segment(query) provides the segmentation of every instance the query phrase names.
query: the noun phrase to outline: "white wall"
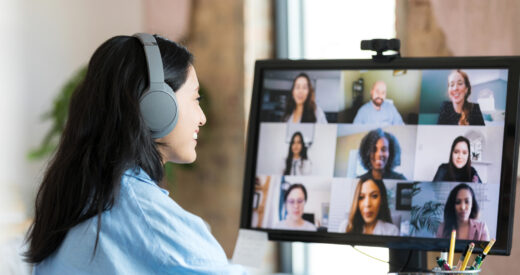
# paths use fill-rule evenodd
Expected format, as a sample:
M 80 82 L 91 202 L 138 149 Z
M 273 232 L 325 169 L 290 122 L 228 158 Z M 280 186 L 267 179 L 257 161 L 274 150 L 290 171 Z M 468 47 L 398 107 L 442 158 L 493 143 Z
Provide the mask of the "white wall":
M 130 35 L 143 29 L 144 14 L 142 0 L 124 0 L 104 1 L 100 0 L 82 1 L 49 0 L 44 1 L 17 0 L 17 1 L 0 1 L 0 31 L 2 38 L 0 45 L 0 80 L 3 98 L 0 102 L 0 124 L 2 128 L 0 156 L 0 222 L 4 213 L 25 208 L 31 216 L 36 191 L 47 161 L 29 162 L 26 157 L 29 150 L 38 146 L 51 124 L 41 122 L 42 115 L 50 109 L 53 100 L 62 86 L 79 68 L 87 63 L 94 50 L 104 41 L 117 34 Z M 5 201 L 17 196 L 21 202 L 21 208 L 16 201 L 7 206 Z
M 257 175 L 266 174 L 271 174 L 282 175 L 285 167 L 285 160 L 287 156 L 289 145 L 287 141 L 291 138 L 293 132 L 288 133 L 286 123 L 261 123 L 260 128 L 257 162 Z M 291 124 L 291 130 L 300 127 L 315 126 L 313 142 L 312 146 L 308 148 L 307 153 L 308 157 L 312 162 L 312 175 L 328 177 L 332 177 L 333 173 L 336 141 L 336 132 L 337 126 L 334 124 Z

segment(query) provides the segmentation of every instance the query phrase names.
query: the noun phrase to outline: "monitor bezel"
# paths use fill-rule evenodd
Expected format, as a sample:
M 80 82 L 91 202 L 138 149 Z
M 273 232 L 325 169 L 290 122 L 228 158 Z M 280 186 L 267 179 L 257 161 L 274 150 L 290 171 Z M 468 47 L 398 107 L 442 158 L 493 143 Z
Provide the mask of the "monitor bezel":
M 256 230 L 267 232 L 270 240 L 357 245 L 380 246 L 395 249 L 407 249 L 433 251 L 440 251 L 449 247 L 449 239 L 427 238 L 396 236 L 347 234 L 343 233 L 280 230 L 251 227 L 252 203 L 256 173 L 257 149 L 259 137 L 258 133 L 260 125 L 259 117 L 261 104 L 262 77 L 265 70 L 365 70 L 406 69 L 508 69 L 508 75 L 501 172 L 499 203 L 497 223 L 497 241 L 489 254 L 498 255 L 510 255 L 512 246 L 513 226 L 518 158 L 518 136 L 516 125 L 519 120 L 518 106 L 519 98 L 518 94 L 520 71 L 520 57 L 514 56 L 506 57 L 440 57 L 418 58 L 398 58 L 389 62 L 378 62 L 371 59 L 321 60 L 260 60 L 255 62 L 254 81 L 247 136 L 246 153 L 246 161 L 241 212 L 240 228 Z M 462 251 L 469 241 L 457 241 L 456 251 Z M 476 242 L 475 252 L 481 252 L 486 242 Z

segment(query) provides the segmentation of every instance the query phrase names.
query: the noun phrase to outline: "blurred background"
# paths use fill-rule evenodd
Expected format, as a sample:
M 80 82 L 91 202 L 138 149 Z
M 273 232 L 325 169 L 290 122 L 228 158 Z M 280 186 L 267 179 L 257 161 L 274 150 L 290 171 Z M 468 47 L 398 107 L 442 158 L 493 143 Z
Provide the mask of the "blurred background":
M 370 58 L 371 53 L 358 50 L 361 39 L 398 37 L 401 41 L 402 55 L 406 57 L 437 56 L 520 55 L 519 2 L 514 0 L 442 0 L 376 0 L 354 1 L 328 0 L 113 0 L 67 1 L 63 0 L 0 0 L 0 81 L 1 85 L 0 116 L 1 135 L 0 142 L 0 274 L 25 274 L 29 268 L 22 264 L 19 256 L 20 246 L 34 211 L 34 198 L 49 158 L 48 152 L 44 150 L 31 159 L 29 153 L 39 148 L 48 132 L 53 129 L 55 120 L 43 118 L 58 103 L 64 87 L 85 66 L 93 52 L 102 42 L 115 35 L 130 35 L 141 31 L 157 33 L 186 45 L 195 56 L 195 67 L 206 94 L 206 109 L 208 122 L 200 133 L 197 163 L 188 167 L 174 166 L 167 181 L 172 197 L 184 208 L 202 217 L 211 226 L 212 232 L 231 258 L 238 233 L 245 155 L 245 138 L 252 87 L 254 60 L 270 58 L 313 59 L 348 58 Z M 251 270 L 260 274 L 282 272 L 300 274 L 338 273 L 352 271 L 352 266 L 363 266 L 364 273 L 383 274 L 388 270 L 388 264 L 366 256 L 348 246 L 297 243 L 289 244 L 272 242 L 261 270 Z M 510 257 L 489 257 L 483 269 L 498 274 L 510 274 L 520 268 L 512 259 L 520 256 L 520 247 L 517 242 Z M 365 252 L 387 261 L 388 251 L 382 248 L 360 248 Z M 520 210 L 517 201 L 514 238 L 520 236 Z

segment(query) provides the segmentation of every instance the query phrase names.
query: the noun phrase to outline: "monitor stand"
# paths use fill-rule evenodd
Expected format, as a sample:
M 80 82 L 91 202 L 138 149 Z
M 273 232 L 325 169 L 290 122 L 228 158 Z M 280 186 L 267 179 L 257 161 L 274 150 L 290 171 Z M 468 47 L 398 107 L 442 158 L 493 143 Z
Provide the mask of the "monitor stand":
M 420 272 L 428 270 L 427 263 L 427 251 L 417 250 L 395 249 L 389 249 L 389 273 L 398 272 Z

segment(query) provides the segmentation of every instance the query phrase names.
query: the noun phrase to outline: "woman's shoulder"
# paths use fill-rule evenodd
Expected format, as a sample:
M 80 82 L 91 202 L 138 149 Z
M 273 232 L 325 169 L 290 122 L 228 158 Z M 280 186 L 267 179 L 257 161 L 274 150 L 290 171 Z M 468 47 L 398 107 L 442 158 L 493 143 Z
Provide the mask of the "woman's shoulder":
M 451 102 L 452 101 L 442 101 L 440 107 L 441 105 L 440 109 L 446 111 L 448 111 L 453 110 L 453 106 Z
M 443 222 L 441 223 L 440 224 L 437 229 L 437 232 L 436 237 L 438 238 L 442 238 L 443 236 L 444 226 L 445 226 Z
M 406 180 L 406 178 L 403 174 L 393 171 L 391 171 L 384 174 L 383 177 L 385 179 L 393 179 Z
M 448 163 L 443 163 L 439 165 L 438 169 L 448 169 L 449 165 Z
M 325 113 L 317 104 L 316 107 L 315 113 L 316 119 L 316 123 L 328 123 Z
M 470 219 L 470 221 L 474 227 L 479 228 L 477 229 L 481 229 L 485 227 L 486 225 L 487 224 L 483 221 L 476 219 Z
M 337 230 L 337 232 L 342 233 L 346 233 L 346 228 L 348 224 L 348 219 L 347 221 L 346 219 L 342 221 L 339 226 Z
M 315 230 L 317 229 L 315 225 L 312 223 L 308 221 L 304 220 L 304 226 L 303 224 L 302 229 L 309 230 Z
M 481 111 L 479 103 L 470 103 L 471 108 L 470 106 L 472 112 L 481 113 Z
M 377 226 L 380 228 L 378 234 L 383 235 L 399 235 L 399 230 L 397 226 L 392 223 L 386 222 L 382 220 L 378 220 Z
M 274 225 L 274 229 L 286 229 L 288 228 L 286 222 L 286 220 L 280 220 L 282 221 L 277 221 Z

